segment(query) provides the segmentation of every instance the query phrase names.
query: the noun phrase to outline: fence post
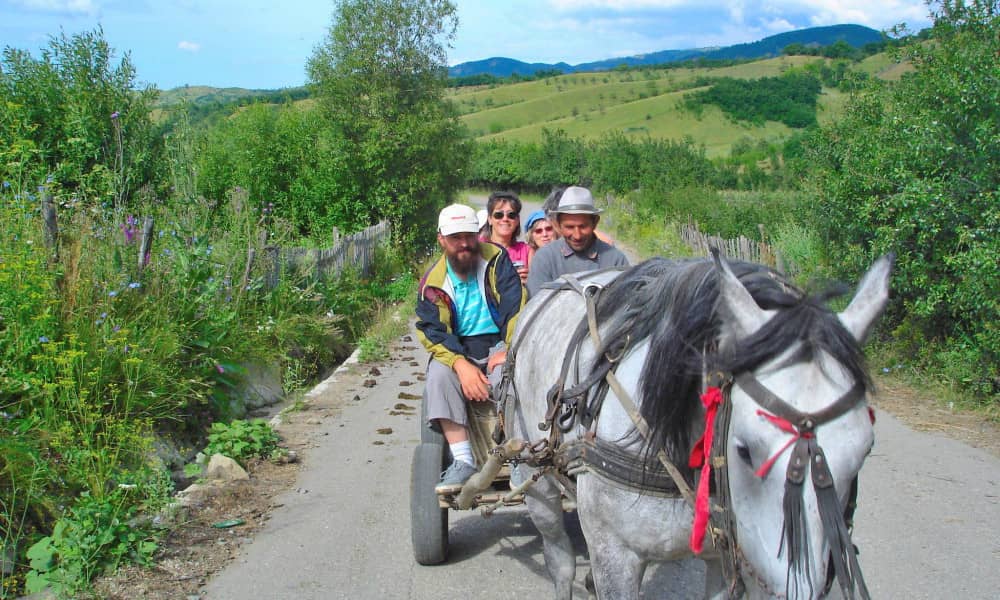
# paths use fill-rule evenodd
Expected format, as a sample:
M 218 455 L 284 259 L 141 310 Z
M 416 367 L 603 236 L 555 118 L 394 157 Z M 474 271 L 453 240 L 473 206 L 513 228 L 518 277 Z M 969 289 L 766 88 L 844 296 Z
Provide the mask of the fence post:
M 144 220 L 142 237 L 139 250 L 138 263 L 139 272 L 143 270 L 148 261 L 151 251 L 154 224 L 154 220 L 151 216 L 147 216 Z
M 42 198 L 42 212 L 44 223 L 44 238 L 46 247 L 50 249 L 53 262 L 59 260 L 59 241 L 56 208 L 51 195 L 46 191 Z

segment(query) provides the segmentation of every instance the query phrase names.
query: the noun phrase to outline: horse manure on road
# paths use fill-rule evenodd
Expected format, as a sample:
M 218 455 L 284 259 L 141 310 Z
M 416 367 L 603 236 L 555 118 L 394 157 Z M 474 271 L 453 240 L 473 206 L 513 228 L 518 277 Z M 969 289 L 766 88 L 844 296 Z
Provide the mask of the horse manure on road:
M 377 383 L 376 380 L 372 379 L 368 379 L 363 382 L 363 387 L 370 388 L 374 387 Z
M 413 385 L 412 382 L 405 380 L 403 380 L 399 382 L 399 386 L 403 386 L 402 387 Z
M 371 367 L 370 371 L 369 369 L 369 374 L 373 376 L 379 376 L 382 374 L 380 370 L 376 367 Z
M 376 430 L 377 433 L 383 435 L 393 434 L 393 429 L 390 427 L 384 427 Z
M 396 403 L 393 408 L 397 410 L 406 411 L 410 411 L 415 410 L 415 407 L 402 403 Z
M 423 397 L 420 395 L 403 392 L 400 392 L 397 397 L 401 400 L 419 400 Z

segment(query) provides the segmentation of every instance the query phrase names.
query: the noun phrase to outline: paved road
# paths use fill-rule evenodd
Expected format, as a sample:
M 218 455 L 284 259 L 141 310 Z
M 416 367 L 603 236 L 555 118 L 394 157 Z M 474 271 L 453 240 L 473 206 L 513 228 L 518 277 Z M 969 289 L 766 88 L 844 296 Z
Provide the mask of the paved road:
M 299 482 L 281 500 L 283 504 L 251 544 L 244 546 L 241 556 L 206 585 L 208 599 L 411 598 L 415 599 L 547 597 L 551 590 L 544 568 L 539 537 L 523 509 L 509 509 L 486 521 L 475 512 L 451 514 L 449 562 L 432 568 L 415 565 L 411 553 L 408 500 L 409 468 L 413 448 L 419 443 L 418 416 L 388 415 L 400 401 L 416 407 L 419 401 L 398 398 L 400 393 L 419 394 L 420 382 L 415 379 L 427 357 L 415 340 L 399 342 L 373 389 L 361 386 L 369 368 L 358 366 L 339 370 L 314 396 L 313 407 L 335 409 L 315 430 L 315 447 L 307 452 Z M 940 436 L 912 431 L 881 411 L 876 425 L 876 446 L 863 471 L 855 541 L 861 548 L 863 569 L 874 598 L 978 599 L 997 598 L 1000 585 L 1000 459 Z M 647 575 L 644 598 L 700 598 L 702 564 L 693 560 L 654 569 Z M 579 578 L 585 573 L 587 560 L 577 525 L 570 514 L 568 520 L 577 533 Z M 376 433 L 382 427 L 392 427 L 392 434 Z M 309 411 L 294 418 L 309 418 Z

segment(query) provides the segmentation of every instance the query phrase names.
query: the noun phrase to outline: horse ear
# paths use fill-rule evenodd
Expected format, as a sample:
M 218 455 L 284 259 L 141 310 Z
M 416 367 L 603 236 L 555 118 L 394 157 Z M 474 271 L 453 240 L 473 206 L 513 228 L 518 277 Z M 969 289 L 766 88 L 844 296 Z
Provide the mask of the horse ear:
M 872 265 L 859 284 L 856 294 L 846 309 L 838 315 L 843 324 L 859 343 L 863 343 L 868 336 L 873 326 L 884 310 L 888 302 L 890 277 L 895 257 L 893 253 L 880 258 Z
M 771 318 L 773 311 L 766 311 L 760 308 L 725 260 L 721 256 L 718 249 L 713 247 L 711 251 L 719 277 L 720 292 L 723 307 L 736 327 L 736 335 L 741 338 L 753 334 Z

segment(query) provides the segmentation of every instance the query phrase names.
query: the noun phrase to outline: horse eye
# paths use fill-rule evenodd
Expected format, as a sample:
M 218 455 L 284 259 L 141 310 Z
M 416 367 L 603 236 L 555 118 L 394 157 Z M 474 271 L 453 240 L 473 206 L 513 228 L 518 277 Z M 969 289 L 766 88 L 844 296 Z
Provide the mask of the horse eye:
M 749 466 L 752 467 L 753 465 L 751 455 L 748 447 L 742 444 L 738 444 L 736 447 L 738 456 Z

